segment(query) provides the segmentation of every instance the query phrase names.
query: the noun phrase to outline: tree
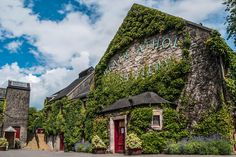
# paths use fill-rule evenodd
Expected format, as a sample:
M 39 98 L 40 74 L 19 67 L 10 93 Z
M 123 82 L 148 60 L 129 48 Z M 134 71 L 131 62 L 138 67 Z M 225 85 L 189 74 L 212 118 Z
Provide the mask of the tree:
M 236 44 L 236 0 L 225 0 L 224 4 L 226 5 L 226 11 L 229 13 L 226 18 L 227 27 L 228 39 L 231 38 L 233 38 L 235 46 Z
M 36 111 L 38 110 L 34 107 L 30 107 L 29 109 L 29 113 L 27 114 L 29 114 L 28 121 L 28 131 L 33 132 L 34 132 L 36 128 L 41 128 L 42 126 L 42 119 L 41 121 L 42 117 L 42 112 L 40 111 Z

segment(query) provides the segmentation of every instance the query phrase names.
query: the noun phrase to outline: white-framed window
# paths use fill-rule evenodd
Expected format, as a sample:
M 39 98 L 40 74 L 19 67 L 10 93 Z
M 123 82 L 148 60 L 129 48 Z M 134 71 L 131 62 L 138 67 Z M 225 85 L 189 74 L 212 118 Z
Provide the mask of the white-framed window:
M 154 109 L 153 112 L 152 118 L 152 122 L 151 127 L 155 130 L 161 130 L 162 128 L 162 121 L 163 119 L 162 114 L 162 110 L 158 109 Z

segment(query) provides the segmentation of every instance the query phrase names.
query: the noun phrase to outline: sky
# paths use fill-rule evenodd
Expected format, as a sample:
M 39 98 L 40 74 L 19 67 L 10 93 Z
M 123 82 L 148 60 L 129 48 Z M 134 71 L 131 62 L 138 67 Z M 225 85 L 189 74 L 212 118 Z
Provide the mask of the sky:
M 178 16 L 197 23 L 201 23 L 205 26 L 218 30 L 226 40 L 227 38 L 225 20 L 226 14 L 224 10 L 225 6 L 222 4 L 223 0 L 130 0 L 0 0 L 0 87 L 7 87 L 7 80 L 11 80 L 27 82 L 31 83 L 31 96 L 30 105 L 40 109 L 43 107 L 44 99 L 66 86 L 78 77 L 79 72 L 91 66 L 96 66 L 122 22 L 133 3 L 141 4 L 150 7 L 155 8 L 173 15 Z M 231 39 L 226 41 L 235 52 L 236 50 Z

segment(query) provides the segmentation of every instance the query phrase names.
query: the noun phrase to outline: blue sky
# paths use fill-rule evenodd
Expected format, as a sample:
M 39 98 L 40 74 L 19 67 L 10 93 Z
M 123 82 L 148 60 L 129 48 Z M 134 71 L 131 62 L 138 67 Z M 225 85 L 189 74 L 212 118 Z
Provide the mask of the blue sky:
M 31 106 L 35 106 L 42 109 L 44 98 L 59 90 L 75 79 L 80 71 L 90 66 L 95 66 L 106 49 L 132 4 L 136 3 L 155 8 L 173 15 L 179 16 L 191 21 L 216 29 L 221 32 L 222 36 L 227 39 L 226 26 L 224 25 L 226 13 L 224 11 L 223 0 L 148 0 L 111 0 L 46 0 L 26 0 L 22 1 L 16 0 L 0 0 L 0 86 L 6 87 L 8 79 L 30 82 L 32 87 L 31 98 Z M 226 42 L 236 51 L 231 39 Z

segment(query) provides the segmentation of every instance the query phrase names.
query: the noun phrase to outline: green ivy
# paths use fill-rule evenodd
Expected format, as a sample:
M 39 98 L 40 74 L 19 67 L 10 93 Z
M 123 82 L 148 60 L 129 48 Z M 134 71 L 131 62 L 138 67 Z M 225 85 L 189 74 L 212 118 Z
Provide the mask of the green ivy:
M 167 139 L 177 141 L 185 137 L 189 137 L 190 135 L 189 131 L 187 129 L 187 120 L 186 116 L 182 113 L 175 110 L 176 109 L 171 108 L 167 107 L 169 108 L 165 108 L 163 112 L 163 129 L 162 136 L 166 137 Z
M 63 134 L 64 136 L 65 148 L 66 146 L 65 150 L 71 150 L 72 146 L 77 142 L 81 141 L 81 140 L 84 133 L 83 127 L 84 129 L 85 114 L 85 110 L 82 105 L 82 103 L 80 100 L 74 101 L 70 101 L 66 98 L 62 98 L 64 99 L 57 100 L 53 102 L 47 103 L 43 110 L 43 116 L 47 117 L 47 118 L 43 120 L 43 128 L 45 129 L 45 133 L 48 135 L 56 135 Z
M 143 145 L 142 144 L 143 149 L 143 153 L 148 154 L 157 154 L 162 152 L 167 145 L 168 139 L 167 139 L 164 137 L 158 132 L 154 131 L 149 131 L 151 132 L 144 133 L 141 137 Z
M 228 88 L 232 101 L 235 107 L 236 105 L 236 53 L 232 52 L 230 52 L 229 55 L 230 61 L 229 68 L 228 72 L 229 71 L 227 76 L 225 80 L 226 80 L 226 84 Z
M 109 119 L 107 117 L 103 117 L 99 116 L 100 117 L 96 117 L 96 118 L 93 122 L 93 136 L 97 135 L 102 139 L 103 139 L 104 142 L 107 146 L 109 143 L 109 138 L 108 131 Z
M 139 136 L 140 136 L 146 132 L 147 132 L 150 127 L 152 119 L 152 107 L 147 107 L 143 108 L 138 108 L 133 110 L 130 115 L 130 119 L 128 125 L 128 130 L 129 132 L 133 132 Z
M 215 31 L 213 31 L 210 38 L 206 41 L 206 45 L 208 49 L 209 50 L 213 53 L 217 54 L 221 56 L 228 55 L 228 53 L 230 50 L 229 46 L 226 43 L 222 37 L 221 39 L 221 36 L 219 32 Z
M 194 128 L 194 132 L 193 132 L 195 135 L 206 136 L 206 137 L 211 135 L 218 134 L 225 138 L 229 139 L 229 141 L 232 137 L 233 125 L 232 111 L 229 105 L 223 104 L 222 108 L 218 111 L 214 113 L 212 113 L 205 117 L 204 120 L 197 124 Z
M 112 56 L 119 52 L 122 52 L 130 46 L 130 44 L 136 40 L 139 40 L 149 36 L 154 35 L 158 33 L 164 33 L 170 30 L 175 30 L 179 32 L 183 31 L 185 25 L 185 21 L 183 19 L 166 14 L 155 9 L 148 8 L 141 5 L 135 4 L 134 4 L 128 13 L 122 24 L 116 34 L 112 41 L 110 43 L 104 55 L 96 67 L 95 72 L 96 76 L 95 80 L 96 86 L 100 85 L 102 76 L 104 71 L 107 67 L 109 61 Z
M 0 125 L 3 121 L 4 115 L 3 116 L 4 108 L 4 101 L 0 101 Z
M 151 106 L 149 107 L 136 108 L 132 110 L 129 116 L 128 131 L 136 134 L 141 138 L 143 145 L 142 144 L 143 152 L 148 154 L 159 153 L 163 152 L 163 151 L 168 143 L 169 142 L 175 142 L 185 137 L 189 137 L 189 133 L 186 129 L 187 123 L 186 117 L 182 114 L 176 111 L 176 110 L 165 105 L 161 105 L 163 109 L 163 127 L 162 131 L 154 131 L 151 127 L 152 116 L 152 112 L 153 108 Z

